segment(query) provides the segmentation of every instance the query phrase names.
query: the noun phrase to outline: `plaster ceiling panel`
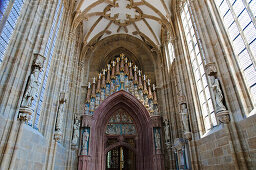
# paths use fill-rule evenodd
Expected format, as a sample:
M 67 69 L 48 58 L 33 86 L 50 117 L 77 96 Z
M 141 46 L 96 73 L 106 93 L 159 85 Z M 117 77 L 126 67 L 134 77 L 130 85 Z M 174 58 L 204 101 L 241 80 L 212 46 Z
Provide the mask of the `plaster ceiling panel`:
M 171 10 L 171 4 L 172 0 L 164 0 L 165 3 L 169 13 L 172 13 L 170 12 Z
M 161 24 L 160 26 L 159 22 L 156 21 L 151 19 L 146 19 L 147 23 L 149 24 L 156 36 L 159 42 L 160 42 L 161 32 Z
M 94 16 L 90 17 L 88 21 L 84 20 L 83 23 L 83 29 L 84 27 L 83 31 L 85 35 L 86 35 L 86 34 L 90 29 L 92 26 L 96 21 L 99 17 L 100 16 Z
M 88 13 L 97 12 L 103 12 L 103 11 L 108 4 L 106 3 L 101 3 L 99 4 L 88 11 Z
M 106 33 L 104 33 L 104 35 L 100 38 L 102 39 L 109 36 L 116 34 L 117 34 L 117 32 L 118 26 L 116 24 L 112 23 L 106 31 Z
M 132 33 L 136 31 L 136 30 L 133 25 L 129 25 L 127 26 L 128 32 L 128 33 L 132 34 Z
M 157 9 L 165 16 L 166 16 L 166 11 L 161 1 L 162 0 L 145 0 Z
M 102 18 L 99 22 L 95 27 L 88 37 L 87 42 L 88 43 L 93 37 L 94 39 L 94 35 L 95 36 L 106 28 L 109 23 L 110 22 L 106 19 Z
M 140 31 L 141 32 L 144 34 L 150 39 L 157 45 L 158 43 L 156 39 L 155 40 L 154 36 L 150 30 L 147 26 L 143 21 L 139 21 L 135 23 Z
M 95 0 L 80 0 L 84 2 L 83 3 L 80 8 L 81 12 L 82 11 L 95 2 L 97 1 Z
M 143 12 L 143 14 L 151 15 L 156 17 L 160 18 L 160 17 L 157 13 L 147 6 L 143 5 L 139 6 L 139 7 Z

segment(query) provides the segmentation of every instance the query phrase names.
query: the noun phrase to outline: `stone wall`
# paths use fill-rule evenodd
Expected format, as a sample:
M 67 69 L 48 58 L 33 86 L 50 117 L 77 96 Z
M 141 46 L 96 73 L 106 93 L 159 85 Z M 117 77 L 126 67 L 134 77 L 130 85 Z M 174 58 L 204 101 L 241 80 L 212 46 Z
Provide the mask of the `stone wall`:
M 235 161 L 233 157 L 232 156 L 232 144 L 230 144 L 230 139 L 229 132 L 227 128 L 228 127 L 221 127 L 223 128 L 214 133 L 200 139 L 196 141 L 196 144 L 198 153 L 199 165 L 200 169 L 205 169 L 209 170 L 214 169 L 234 169 L 235 167 Z
M 256 123 L 255 125 L 256 119 L 256 115 L 251 116 L 239 122 L 234 126 L 238 129 L 238 133 L 239 139 L 230 136 L 229 128 L 234 125 L 225 125 L 221 127 L 215 132 L 200 139 L 195 141 L 195 145 L 190 145 L 192 149 L 197 150 L 199 167 L 201 169 L 245 169 L 247 168 L 252 170 L 256 168 Z M 236 146 L 241 142 L 242 151 L 238 150 L 239 146 Z M 242 166 L 243 162 L 244 160 L 247 166 Z M 197 162 L 194 160 L 191 161 L 195 164 Z
M 250 117 L 237 123 L 237 127 L 241 142 L 242 147 L 244 152 L 245 159 L 247 163 L 248 167 L 248 169 L 256 169 L 256 122 L 256 115 L 254 115 Z

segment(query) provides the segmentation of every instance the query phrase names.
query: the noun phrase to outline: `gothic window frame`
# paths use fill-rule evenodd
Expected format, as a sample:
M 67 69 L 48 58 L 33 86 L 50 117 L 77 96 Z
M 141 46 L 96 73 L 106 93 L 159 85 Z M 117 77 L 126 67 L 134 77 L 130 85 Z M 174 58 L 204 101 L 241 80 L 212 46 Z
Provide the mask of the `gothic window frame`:
M 51 68 L 52 64 L 51 63 L 53 56 L 54 58 L 56 47 L 57 41 L 59 37 L 59 32 L 61 25 L 63 17 L 64 11 L 64 3 L 62 0 L 58 0 L 57 3 L 56 9 L 55 9 L 48 38 L 44 52 L 44 57 L 45 55 L 46 59 L 43 70 L 44 71 L 40 72 L 39 77 L 40 85 L 38 93 L 37 92 L 36 97 L 32 103 L 33 111 L 34 112 L 31 119 L 27 124 L 37 130 L 39 130 L 40 125 L 41 113 L 44 103 L 46 88 L 47 90 L 49 72 Z
M 199 109 L 198 118 L 199 118 L 198 123 L 203 127 L 202 131 L 203 135 L 210 131 L 210 130 L 218 125 L 215 113 L 213 104 L 213 100 L 211 92 L 210 85 L 205 69 L 205 55 L 199 35 L 197 27 L 195 22 L 195 16 L 193 15 L 192 8 L 190 1 L 186 0 L 182 5 L 178 14 L 179 21 L 180 27 L 182 30 L 183 43 L 184 43 L 185 47 L 184 49 L 188 63 L 193 79 L 191 85 L 196 87 L 194 89 L 197 100 L 197 104 Z
M 256 8 L 256 0 L 232 0 L 232 4 L 230 0 L 213 0 L 213 5 L 215 9 L 216 7 L 217 14 L 220 18 L 222 22 L 222 25 L 227 35 L 229 41 L 233 49 L 234 58 L 238 67 L 242 74 L 243 81 L 247 91 L 250 97 L 251 102 L 253 103 L 255 109 L 256 103 L 256 45 L 256 9 L 255 11 L 252 10 L 253 5 L 255 10 Z M 241 17 L 246 19 L 245 15 L 247 15 L 247 20 L 241 20 Z M 244 47 L 239 51 L 237 50 L 244 45 Z M 227 10 L 223 12 L 226 4 Z M 224 19 L 230 17 L 233 21 L 226 19 Z M 248 76 L 250 76 L 252 80 L 248 80 Z M 237 34 L 235 37 L 235 31 L 236 30 Z M 227 25 L 229 21 L 231 25 Z M 247 72 L 244 72 L 249 69 L 251 69 Z M 238 41 L 240 39 L 239 43 L 234 41 Z M 248 28 L 250 30 L 248 33 Z M 242 46 L 237 46 L 240 44 Z

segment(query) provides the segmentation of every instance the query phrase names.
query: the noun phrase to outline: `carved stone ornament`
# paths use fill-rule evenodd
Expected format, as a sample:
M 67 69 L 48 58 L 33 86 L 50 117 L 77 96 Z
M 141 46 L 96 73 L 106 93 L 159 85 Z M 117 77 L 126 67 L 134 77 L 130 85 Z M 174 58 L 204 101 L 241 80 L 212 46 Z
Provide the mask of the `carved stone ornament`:
M 217 72 L 217 69 L 215 63 L 209 63 L 205 65 L 205 68 L 207 75 L 212 76 L 216 76 Z
M 26 122 L 29 118 L 31 114 L 32 116 L 33 111 L 31 108 L 33 100 L 35 99 L 36 94 L 37 94 L 40 83 L 38 80 L 39 74 L 41 72 L 44 65 L 45 57 L 39 54 L 35 54 L 35 58 L 32 65 L 31 73 L 28 79 L 28 80 L 24 94 L 20 108 L 19 113 L 19 117 L 17 117 L 21 120 L 25 120 Z
M 104 14 L 105 18 L 113 21 L 116 25 L 125 27 L 133 22 L 138 21 L 140 20 L 142 15 L 142 11 L 137 7 L 132 6 L 131 2 L 128 0 L 118 0 L 114 1 L 114 6 L 112 5 L 108 5 L 104 10 Z

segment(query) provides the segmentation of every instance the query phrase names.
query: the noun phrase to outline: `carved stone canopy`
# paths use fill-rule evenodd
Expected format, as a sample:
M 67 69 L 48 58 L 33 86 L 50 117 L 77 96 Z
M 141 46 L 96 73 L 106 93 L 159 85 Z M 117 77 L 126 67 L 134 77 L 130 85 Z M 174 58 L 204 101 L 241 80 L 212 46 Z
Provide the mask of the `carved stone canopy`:
M 61 92 L 59 98 L 59 102 L 62 104 L 66 102 L 65 93 L 66 92 Z
M 205 68 L 207 75 L 212 76 L 216 76 L 217 72 L 217 69 L 215 63 L 211 62 L 213 63 L 209 63 L 205 65 Z
M 41 72 L 44 65 L 45 57 L 43 55 L 39 54 L 34 54 L 35 56 L 35 58 L 33 62 L 33 68 L 37 67 Z
M 184 104 L 186 104 L 186 97 L 184 96 L 179 96 L 177 97 L 178 103 L 179 105 Z

